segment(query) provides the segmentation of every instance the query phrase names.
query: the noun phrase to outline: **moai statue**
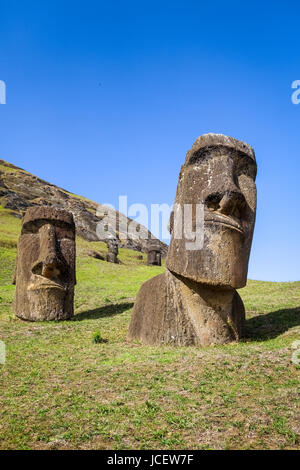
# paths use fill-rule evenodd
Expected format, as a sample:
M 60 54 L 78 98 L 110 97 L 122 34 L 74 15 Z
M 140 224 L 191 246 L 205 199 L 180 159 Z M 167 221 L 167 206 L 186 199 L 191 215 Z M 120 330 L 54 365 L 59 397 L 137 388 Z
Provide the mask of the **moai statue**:
M 147 265 L 152 265 L 161 266 L 161 249 L 160 245 L 159 240 L 152 240 L 152 239 L 148 242 L 147 251 Z
M 242 337 L 245 318 L 245 312 L 242 300 L 235 289 L 246 286 L 248 264 L 256 213 L 256 189 L 255 180 L 257 168 L 254 151 L 248 144 L 220 134 L 204 134 L 196 140 L 191 150 L 187 152 L 185 163 L 181 168 L 174 207 L 176 208 L 170 218 L 171 241 L 166 260 L 166 272 L 151 279 L 143 284 L 137 296 L 128 333 L 128 339 L 141 341 L 146 344 L 171 344 L 179 346 L 191 345 L 204 346 L 231 342 Z M 191 208 L 191 225 L 196 237 L 203 241 L 199 245 L 191 244 L 190 232 L 186 235 L 183 213 L 187 207 Z M 197 217 L 198 206 L 203 219 Z M 183 226 L 182 233 L 177 229 Z
M 118 243 L 116 239 L 115 239 L 112 238 L 107 240 L 108 254 L 107 252 L 106 260 L 107 262 L 116 263 L 116 264 L 119 263 L 118 256 Z
M 74 316 L 73 304 L 75 279 L 75 226 L 72 214 L 66 211 L 47 206 L 33 206 L 28 209 L 23 217 L 21 234 L 19 238 L 16 267 L 13 284 L 17 284 L 14 303 L 14 314 L 21 319 L 33 321 L 66 320 Z

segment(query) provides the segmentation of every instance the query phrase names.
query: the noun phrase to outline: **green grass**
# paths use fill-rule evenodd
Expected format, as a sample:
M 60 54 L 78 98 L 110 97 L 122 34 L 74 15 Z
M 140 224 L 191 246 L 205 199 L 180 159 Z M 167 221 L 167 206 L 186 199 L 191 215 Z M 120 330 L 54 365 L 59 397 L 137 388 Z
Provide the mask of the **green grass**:
M 28 323 L 14 319 L 12 311 L 14 288 L 11 284 L 20 220 L 11 216 L 9 211 L 2 209 L 0 213 L 0 337 L 7 345 L 7 363 L 0 366 L 0 449 L 271 449 L 294 449 L 300 447 L 299 393 L 300 389 L 299 379 L 300 369 L 291 363 L 291 344 L 300 337 L 300 282 L 288 283 L 248 282 L 248 286 L 240 291 L 247 310 L 247 338 L 242 343 L 206 348 L 146 347 L 126 341 L 126 335 L 135 296 L 142 282 L 163 271 L 163 267 L 147 267 L 144 260 L 138 260 L 139 253 L 124 249 L 119 250 L 122 264 L 116 265 L 97 260 L 86 256 L 86 251 L 93 248 L 105 254 L 106 248 L 103 243 L 88 243 L 81 239 L 77 240 L 77 282 L 75 300 L 76 314 L 74 320 L 60 323 Z

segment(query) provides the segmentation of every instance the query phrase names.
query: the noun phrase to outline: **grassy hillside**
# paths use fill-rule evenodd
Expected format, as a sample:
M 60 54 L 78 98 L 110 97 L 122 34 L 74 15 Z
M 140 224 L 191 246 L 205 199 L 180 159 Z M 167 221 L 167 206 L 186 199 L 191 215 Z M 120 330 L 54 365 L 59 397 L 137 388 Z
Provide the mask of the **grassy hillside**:
M 4 160 L 0 159 L 0 203 L 1 207 L 14 211 L 14 214 L 21 217 L 29 206 L 45 204 L 70 211 L 73 215 L 77 233 L 86 240 L 98 242 L 97 227 L 109 209 L 105 206 L 82 196 L 76 195 L 64 189 L 50 183 Z M 110 209 L 107 225 L 111 233 L 115 233 L 115 237 L 119 240 L 119 244 L 130 249 L 134 248 L 143 252 L 147 252 L 150 233 L 144 226 L 112 209 Z M 157 240 L 163 256 L 167 253 L 168 246 L 161 241 Z M 124 228 L 129 222 L 131 227 L 135 226 L 136 232 L 131 234 L 124 231 Z
M 163 271 L 163 267 L 148 267 L 135 251 L 120 249 L 121 265 L 115 265 L 87 257 L 86 250 L 93 248 L 105 252 L 105 245 L 77 239 L 77 281 L 75 301 L 76 313 L 74 320 L 60 323 L 26 323 L 13 318 L 11 306 L 15 287 L 11 285 L 20 221 L 0 207 L 0 339 L 7 344 L 7 363 L 0 366 L 0 449 L 74 449 L 131 449 L 160 448 L 229 449 L 300 448 L 299 382 L 300 368 L 291 363 L 291 344 L 300 337 L 300 283 L 273 283 L 249 281 L 248 286 L 240 291 L 247 309 L 247 337 L 243 343 L 201 349 L 197 348 L 149 347 L 127 343 L 125 339 L 134 298 L 142 282 Z M 92 343 L 93 335 L 98 332 L 105 341 L 99 344 Z

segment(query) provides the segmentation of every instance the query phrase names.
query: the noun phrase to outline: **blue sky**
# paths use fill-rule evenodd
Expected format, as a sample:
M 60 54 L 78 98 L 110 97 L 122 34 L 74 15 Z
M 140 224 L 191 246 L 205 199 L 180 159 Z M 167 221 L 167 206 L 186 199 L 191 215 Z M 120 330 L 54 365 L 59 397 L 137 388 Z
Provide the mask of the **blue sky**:
M 7 83 L 7 105 L 0 105 L 1 140 L 0 157 L 66 189 L 97 201 L 117 205 L 119 195 L 128 195 L 128 203 L 173 203 L 179 170 L 186 153 L 198 135 L 208 132 L 223 133 L 250 143 L 255 149 L 258 165 L 258 203 L 257 220 L 248 275 L 253 279 L 287 281 L 300 280 L 300 194 L 299 189 L 300 105 L 291 104 L 292 82 L 300 78 L 299 45 L 300 6 L 293 2 L 243 2 L 155 1 L 44 1 L 0 0 L 1 23 L 0 36 L 0 79 Z

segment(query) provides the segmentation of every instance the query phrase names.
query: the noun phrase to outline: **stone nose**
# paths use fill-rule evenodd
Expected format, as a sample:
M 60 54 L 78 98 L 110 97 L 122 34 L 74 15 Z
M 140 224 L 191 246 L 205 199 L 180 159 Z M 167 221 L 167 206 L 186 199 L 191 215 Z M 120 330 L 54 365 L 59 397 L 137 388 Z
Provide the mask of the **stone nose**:
M 239 191 L 227 191 L 223 196 L 219 204 L 219 212 L 223 213 L 225 215 L 234 215 L 239 216 L 240 214 L 243 210 L 245 206 L 246 201 L 244 195 Z
M 55 230 L 55 228 L 50 224 L 46 224 L 41 227 L 39 231 L 40 239 L 40 250 L 38 259 L 33 266 L 32 271 L 34 274 L 38 274 L 50 279 L 58 278 L 64 269 L 64 265 L 61 260 L 60 257 Z
M 240 218 L 246 206 L 246 201 L 244 196 L 239 190 L 233 189 L 234 190 L 229 190 L 218 192 L 213 193 L 208 195 L 205 200 L 205 204 L 207 209 L 211 211 L 217 211 L 224 214 L 224 215 L 233 216 Z

